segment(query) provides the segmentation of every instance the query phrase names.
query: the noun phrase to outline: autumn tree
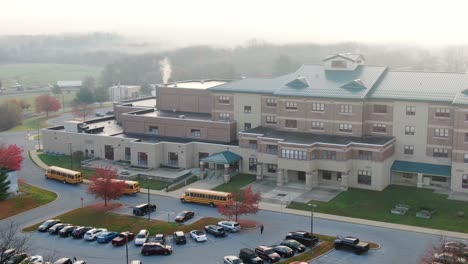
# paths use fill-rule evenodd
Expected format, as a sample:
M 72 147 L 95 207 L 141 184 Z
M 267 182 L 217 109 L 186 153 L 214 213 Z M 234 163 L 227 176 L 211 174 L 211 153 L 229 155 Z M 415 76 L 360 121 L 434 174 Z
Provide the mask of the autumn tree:
M 22 110 L 29 109 L 30 106 L 31 105 L 24 100 L 20 99 L 11 99 L 7 101 L 10 103 L 17 104 Z
M 232 199 L 227 202 L 225 206 L 218 206 L 218 210 L 220 214 L 229 218 L 234 217 L 237 222 L 238 216 L 248 214 L 255 214 L 259 211 L 258 204 L 261 198 L 260 192 L 254 192 L 250 186 L 246 188 L 232 193 Z
M 103 168 L 95 168 L 95 175 L 91 178 L 91 182 L 88 187 L 88 193 L 96 195 L 95 197 L 104 199 L 105 205 L 106 207 L 108 201 L 118 199 L 124 194 L 126 187 L 125 181 L 115 181 L 118 175 L 117 170 L 110 167 L 105 167 Z
M 10 145 L 6 146 L 0 146 L 0 168 L 11 170 L 20 170 L 23 160 L 22 151 L 23 151 L 19 146 L 15 145 Z
M 86 117 L 92 115 L 95 111 L 95 107 L 92 105 L 84 103 L 78 103 L 74 102 L 72 105 L 72 112 L 73 116 L 79 118 L 83 120 L 83 123 L 86 119 Z
M 61 105 L 60 101 L 56 98 L 49 95 L 42 95 L 35 98 L 35 107 L 36 113 L 46 112 L 46 116 L 48 116 L 49 112 L 53 112 L 57 111 L 61 109 Z
M 14 103 L 7 102 L 0 105 L 0 131 L 9 129 L 21 123 L 22 119 L 22 110 L 20 106 L 18 104 Z
M 468 254 L 468 249 L 466 249 L 464 244 L 460 242 L 449 241 L 445 240 L 440 240 L 434 244 L 430 245 L 423 254 L 420 258 L 418 263 L 421 264 L 444 263 L 449 264 L 454 264 L 465 263 L 460 260 L 465 258 L 466 254 Z

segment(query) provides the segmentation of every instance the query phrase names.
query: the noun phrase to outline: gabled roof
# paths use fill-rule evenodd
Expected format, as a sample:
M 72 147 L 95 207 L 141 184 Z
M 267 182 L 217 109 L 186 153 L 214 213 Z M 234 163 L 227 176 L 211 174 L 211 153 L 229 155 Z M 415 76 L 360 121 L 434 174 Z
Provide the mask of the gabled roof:
M 328 56 L 324 59 L 323 60 L 323 61 L 327 61 L 334 58 L 339 57 L 340 57 L 347 60 L 354 62 L 356 62 L 359 58 L 364 59 L 364 58 L 361 54 L 353 53 L 344 53 L 340 54 L 336 54 Z
M 230 151 L 222 151 L 224 152 L 215 153 L 207 157 L 200 159 L 200 161 L 206 162 L 210 162 L 218 164 L 231 164 L 238 161 L 242 159 L 242 157 Z
M 451 166 L 425 163 L 413 162 L 405 161 L 401 161 L 395 160 L 391 168 L 392 171 L 401 172 L 415 173 L 419 173 L 438 176 L 449 177 L 451 176 Z
M 252 78 L 244 79 L 220 85 L 215 87 L 210 88 L 206 89 L 213 92 L 234 92 L 245 93 L 268 94 L 272 94 L 282 86 L 290 76 L 292 74 L 287 74 L 289 75 L 285 75 L 278 77 L 269 79 L 265 78 Z

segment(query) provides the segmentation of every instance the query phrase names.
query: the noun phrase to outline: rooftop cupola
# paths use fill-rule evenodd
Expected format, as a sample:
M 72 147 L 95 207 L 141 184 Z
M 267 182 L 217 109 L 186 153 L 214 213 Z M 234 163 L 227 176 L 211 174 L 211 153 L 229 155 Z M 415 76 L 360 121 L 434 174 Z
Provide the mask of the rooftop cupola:
M 324 59 L 323 58 L 324 66 L 325 70 L 346 71 L 354 71 L 359 65 L 363 65 L 365 61 L 365 59 L 361 54 L 351 53 L 344 53 L 342 54 L 337 54 L 329 56 Z

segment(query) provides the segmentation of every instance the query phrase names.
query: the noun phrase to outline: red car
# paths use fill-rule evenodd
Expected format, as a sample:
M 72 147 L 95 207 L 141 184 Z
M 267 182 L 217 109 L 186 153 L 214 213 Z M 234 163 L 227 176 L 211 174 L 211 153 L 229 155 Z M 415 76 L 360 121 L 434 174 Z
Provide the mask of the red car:
M 117 246 L 122 246 L 126 244 L 127 242 L 132 240 L 133 238 L 134 240 L 134 233 L 133 233 L 126 231 L 127 232 L 122 232 L 116 237 L 112 240 L 112 245 Z
M 172 254 L 172 247 L 170 246 L 159 243 L 144 243 L 141 249 L 141 254 L 146 256 L 151 255 L 167 255 Z
M 184 222 L 188 220 L 193 218 L 195 213 L 192 211 L 181 211 L 175 218 L 175 222 Z

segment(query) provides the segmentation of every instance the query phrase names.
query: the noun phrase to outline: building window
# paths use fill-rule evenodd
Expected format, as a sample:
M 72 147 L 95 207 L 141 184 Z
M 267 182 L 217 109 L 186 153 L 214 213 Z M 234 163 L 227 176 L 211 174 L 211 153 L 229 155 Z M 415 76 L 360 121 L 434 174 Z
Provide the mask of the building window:
M 252 127 L 251 123 L 244 123 L 244 131 L 247 130 L 251 129 Z
M 276 145 L 267 145 L 266 148 L 266 153 L 276 155 L 278 154 L 278 146 Z
M 324 105 L 325 107 L 324 103 L 320 103 L 314 102 L 312 104 L 312 111 L 317 112 L 323 112 L 324 110 Z
M 464 142 L 468 142 L 468 133 L 465 133 L 464 136 Z
M 358 178 L 358 184 L 372 185 L 372 175 L 371 171 L 358 170 L 357 174 Z
M 285 127 L 288 128 L 297 128 L 297 120 L 291 120 L 287 119 L 286 121 L 285 119 Z
M 129 147 L 125 147 L 125 160 L 131 160 L 131 148 Z
M 291 110 L 297 110 L 297 102 L 291 101 L 286 101 L 286 109 Z
M 339 131 L 341 132 L 352 133 L 352 125 L 350 124 L 339 124 Z
M 219 96 L 218 101 L 220 104 L 228 104 L 230 103 L 230 99 L 229 96 Z
M 168 155 L 168 163 L 169 165 L 173 165 L 177 166 L 178 164 L 178 153 L 174 152 L 169 152 Z
M 307 152 L 305 151 L 294 150 L 288 149 L 282 149 L 281 152 L 281 158 L 289 159 L 302 160 L 307 160 Z
M 347 62 L 342 60 L 336 60 L 331 62 L 331 67 L 334 68 L 346 68 L 347 66 Z
M 358 153 L 359 159 L 362 160 L 372 160 L 372 152 L 370 151 L 359 150 Z
M 468 189 L 468 174 L 463 174 L 462 177 L 462 188 Z
M 266 101 L 266 106 L 269 107 L 275 107 L 277 106 L 277 102 L 276 98 L 267 98 Z
M 352 105 L 346 104 L 340 104 L 339 107 L 339 113 L 352 113 Z
M 322 179 L 325 180 L 330 180 L 332 179 L 332 175 L 331 171 L 323 170 L 322 173 Z
M 268 164 L 267 167 L 268 172 L 271 173 L 276 173 L 277 171 L 277 165 L 275 164 Z
M 404 145 L 404 154 L 411 155 L 415 154 L 414 153 L 414 146 L 412 145 Z
M 433 151 L 433 157 L 435 157 L 448 158 L 448 149 L 440 148 L 434 148 Z
M 249 140 L 249 148 L 252 149 L 257 149 L 257 140 Z
M 373 126 L 372 131 L 376 133 L 386 133 L 386 125 L 384 124 L 373 124 Z
M 244 106 L 244 113 L 251 114 L 249 113 L 253 113 L 252 112 L 251 106 Z
M 219 114 L 219 120 L 224 121 L 229 121 L 230 119 L 230 113 L 222 112 L 220 113 Z
M 468 163 L 468 153 L 465 153 L 464 156 L 464 163 Z
M 446 177 L 436 176 L 432 176 L 431 179 L 431 181 L 439 182 L 443 182 L 442 183 L 447 181 L 447 178 Z
M 311 129 L 316 130 L 324 130 L 324 123 L 319 121 L 312 121 L 311 124 Z
M 274 124 L 278 123 L 276 121 L 276 116 L 266 116 L 266 123 L 269 124 Z
M 450 109 L 448 108 L 437 108 L 435 113 L 435 117 L 449 118 L 450 116 Z
M 149 133 L 155 134 L 159 134 L 159 131 L 158 126 L 149 126 Z
M 104 147 L 105 151 L 105 159 L 112 160 L 114 160 L 114 150 L 113 146 L 109 145 L 105 145 Z
M 411 116 L 415 116 L 416 112 L 416 107 L 414 106 L 406 106 L 406 115 Z
M 434 137 L 440 137 L 447 138 L 449 134 L 449 129 L 443 128 L 435 128 L 434 131 Z
M 414 175 L 413 173 L 403 173 L 402 176 L 403 178 L 408 179 L 413 179 Z
M 322 150 L 321 153 L 321 159 L 332 160 L 336 160 L 336 151 L 324 150 Z
M 148 165 L 148 158 L 147 153 L 143 152 L 138 152 L 138 165 L 144 165 L 144 166 Z
M 257 159 L 255 158 L 249 158 L 249 171 L 254 172 L 258 171 L 257 170 Z
M 415 135 L 415 127 L 413 126 L 405 126 L 405 135 Z
M 387 113 L 387 105 L 374 105 L 373 107 L 373 111 L 374 113 L 385 114 Z
M 190 133 L 191 137 L 201 137 L 201 133 L 200 129 L 191 129 Z

